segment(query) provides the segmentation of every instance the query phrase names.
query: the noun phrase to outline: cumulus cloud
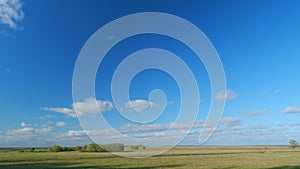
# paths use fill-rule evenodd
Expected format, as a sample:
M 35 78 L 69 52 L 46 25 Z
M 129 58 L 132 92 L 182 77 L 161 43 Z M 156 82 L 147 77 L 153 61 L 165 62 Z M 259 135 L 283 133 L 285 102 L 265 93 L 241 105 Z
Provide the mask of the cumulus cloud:
M 218 100 L 233 100 L 237 98 L 238 94 L 232 90 L 230 89 L 223 91 L 218 93 L 216 97 Z
M 59 121 L 61 122 L 57 122 L 56 125 L 59 127 L 68 127 L 67 123 L 65 122 Z
M 191 134 L 196 134 L 196 132 L 192 130 L 188 130 L 184 129 L 183 131 L 182 129 L 180 133 L 186 135 L 184 134 L 193 135 Z
M 246 127 L 246 129 L 253 130 L 267 129 L 268 127 L 269 126 L 259 125 L 253 125 Z
M 43 120 L 53 118 L 55 117 L 49 114 L 47 114 L 47 115 L 39 117 L 40 120 Z
M 150 132 L 164 130 L 168 129 L 170 126 L 170 124 L 130 124 L 122 126 L 117 130 L 123 133 L 140 132 Z
M 144 145 L 158 145 L 167 144 L 173 140 L 186 134 L 188 142 L 183 142 L 183 144 L 198 144 L 197 140 L 200 132 L 200 128 L 204 126 L 204 121 L 196 121 L 194 126 L 190 131 L 189 127 L 194 123 L 191 121 L 185 122 L 174 122 L 163 124 L 129 124 L 116 129 L 88 130 L 87 131 L 81 130 L 71 130 L 64 132 L 55 131 L 52 127 L 45 125 L 32 127 L 28 126 L 16 129 L 10 129 L 3 133 L 0 138 L 0 145 L 22 146 L 26 145 L 31 146 L 49 146 L 57 144 L 66 146 L 87 144 L 91 142 L 88 135 L 92 136 L 100 141 L 100 143 L 111 143 L 116 141 L 120 141 L 125 144 L 139 144 L 137 143 L 133 143 L 131 138 L 145 139 Z M 296 126 L 300 126 L 300 122 L 285 124 L 289 126 L 294 126 L 295 130 L 291 130 L 290 127 L 281 127 L 281 125 L 264 125 L 244 126 L 239 118 L 233 117 L 225 117 L 219 122 L 222 124 L 215 132 L 213 128 L 207 128 L 204 132 L 210 132 L 214 131 L 214 134 L 207 144 L 224 144 L 228 145 L 232 144 L 247 143 L 253 144 L 262 142 L 265 140 L 273 140 L 279 136 L 285 143 L 291 136 L 295 137 L 300 135 L 296 130 Z M 64 126 L 65 122 L 57 122 L 55 126 Z M 159 141 L 153 141 L 152 137 L 160 137 Z M 277 139 L 274 144 L 282 143 Z M 121 133 L 116 134 L 115 130 Z M 170 130 L 167 132 L 162 130 Z
M 239 118 L 231 117 L 226 117 L 222 119 L 221 122 L 224 126 L 229 127 L 231 127 L 240 126 L 242 122 Z
M 290 107 L 288 107 L 284 109 L 281 113 L 284 114 L 299 113 L 300 113 L 300 105 L 296 106 Z
M 69 117 L 77 117 L 76 113 L 73 109 L 67 108 L 55 108 L 51 107 L 49 108 L 43 108 L 43 110 L 48 111 L 56 112 L 57 113 L 61 113 Z
M 138 112 L 142 112 L 147 110 L 153 106 L 154 106 L 154 103 L 146 100 L 131 100 L 133 101 L 128 101 L 125 105 L 126 111 L 131 111 L 133 110 Z
M 24 135 L 37 136 L 46 135 L 50 132 L 53 131 L 53 128 L 49 126 L 47 127 L 40 128 L 26 127 L 18 129 L 10 129 L 6 131 L 6 134 L 9 135 Z
M 175 122 L 164 124 L 157 124 L 159 123 L 153 124 L 130 124 L 122 126 L 119 128 L 117 130 L 122 133 L 126 133 L 141 132 L 154 132 L 166 130 L 179 130 L 183 129 L 184 130 L 188 130 L 190 127 L 195 128 L 199 128 L 203 127 L 204 123 L 204 121 L 197 121 L 195 122 L 189 121 L 187 122 Z
M 21 25 L 20 27 L 20 22 L 22 21 L 24 17 L 24 13 L 22 10 L 22 3 L 19 1 L 21 0 L 0 0 L 0 23 L 7 25 L 12 29 L 16 30 L 17 29 L 22 29 Z
M 245 112 L 244 114 L 247 116 L 252 116 L 259 115 L 269 112 L 269 110 L 267 109 L 262 109 L 264 110 L 255 111 Z
M 79 137 L 83 137 L 87 136 L 86 131 L 80 130 L 71 130 L 67 132 L 66 135 L 67 136 L 73 137 L 71 136 Z
M 72 104 L 72 107 L 74 108 L 52 108 L 54 107 L 47 108 L 43 108 L 43 110 L 47 111 L 58 112 L 56 113 L 61 113 L 69 117 L 73 117 L 82 116 L 89 114 L 94 114 L 101 113 L 103 112 L 112 110 L 114 107 L 112 103 L 113 102 L 107 101 L 97 100 L 93 98 L 87 98 L 82 102 L 76 102 Z M 77 112 L 77 114 L 76 115 L 75 108 Z
M 20 125 L 22 126 L 20 127 L 31 127 L 32 125 L 33 124 L 28 124 L 24 122 L 23 121 Z
M 86 136 L 85 132 L 86 133 L 95 137 L 99 137 L 99 140 L 109 142 L 119 141 L 119 137 L 125 143 L 132 144 L 130 137 L 131 138 L 139 138 L 147 140 L 152 140 L 149 144 L 155 144 L 159 145 L 163 142 L 157 142 L 153 141 L 153 137 L 158 137 L 164 140 L 165 143 L 172 142 L 175 138 L 183 135 L 192 136 L 198 136 L 201 130 L 200 130 L 204 125 L 204 121 L 200 120 L 195 122 L 190 121 L 182 122 L 174 122 L 163 124 L 128 124 L 116 129 L 121 134 L 117 134 L 111 129 L 102 130 L 94 131 L 69 131 L 65 137 L 69 137 L 76 138 L 74 137 L 82 138 Z M 215 130 L 214 128 L 206 128 L 206 130 L 201 132 L 211 132 L 224 134 L 232 132 L 236 133 L 242 131 L 242 122 L 239 118 L 231 117 L 226 117 L 219 122 L 223 124 L 220 129 Z M 190 129 L 191 125 L 193 127 Z
M 112 102 L 108 101 L 97 100 L 93 98 L 87 98 L 82 102 L 77 102 L 73 103 L 73 108 L 76 109 L 76 110 L 80 116 L 88 113 L 95 114 L 103 112 L 112 110 L 114 107 Z
M 39 126 L 33 125 L 36 127 L 25 127 L 14 129 L 10 129 L 6 130 L 4 136 L 3 134 L 3 139 L 0 143 L 0 146 L 52 146 L 48 144 L 47 145 L 46 139 L 53 136 L 55 133 L 54 129 L 50 126 Z
M 201 120 L 194 122 L 193 121 L 181 122 L 175 122 L 164 124 L 130 124 L 122 126 L 119 128 L 117 130 L 122 133 L 126 133 L 143 132 L 155 132 L 167 130 L 181 130 L 185 131 L 190 129 L 191 125 L 193 129 L 202 128 L 205 126 L 207 129 L 208 130 L 213 128 L 210 128 L 211 123 L 206 124 Z M 231 128 L 235 127 L 239 127 L 242 125 L 242 121 L 238 118 L 232 117 L 225 117 L 219 122 L 222 124 L 226 127 L 231 127 Z

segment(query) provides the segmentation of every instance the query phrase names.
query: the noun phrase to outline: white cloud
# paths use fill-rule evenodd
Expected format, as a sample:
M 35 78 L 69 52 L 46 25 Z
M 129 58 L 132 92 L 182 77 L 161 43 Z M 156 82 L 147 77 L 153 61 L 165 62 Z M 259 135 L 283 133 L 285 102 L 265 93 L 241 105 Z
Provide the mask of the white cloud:
M 48 127 L 40 128 L 26 127 L 18 129 L 10 129 L 6 131 L 6 134 L 9 135 L 16 135 L 14 136 L 21 135 L 26 135 L 35 136 L 46 135 L 50 132 L 53 131 L 53 128 L 49 126 Z
M 93 130 L 70 130 L 66 132 L 57 132 L 52 127 L 45 125 L 34 127 L 25 127 L 17 129 L 11 129 L 2 134 L 0 138 L 0 145 L 21 146 L 27 145 L 30 146 L 51 146 L 56 144 L 69 146 L 89 144 L 91 141 L 88 136 L 88 135 L 92 136 L 101 143 L 121 142 L 128 145 L 136 144 L 153 145 L 167 145 L 174 140 L 179 138 L 183 135 L 187 134 L 185 141 L 180 144 L 198 144 L 198 137 L 201 130 L 196 129 L 203 127 L 204 121 L 195 121 L 195 127 L 189 130 L 190 125 L 194 122 L 176 122 L 164 124 L 129 124 L 116 129 L 116 130 L 122 133 L 117 134 L 113 129 Z M 291 137 L 296 138 L 300 136 L 296 129 L 300 124 L 299 122 L 286 124 L 289 126 L 294 126 L 292 130 L 288 127 L 279 127 L 282 125 L 265 125 L 243 126 L 241 119 L 234 117 L 225 117 L 219 122 L 222 124 L 215 132 L 213 128 L 207 128 L 204 132 L 210 132 L 214 131 L 214 134 L 206 144 L 222 145 L 255 144 L 264 144 L 266 140 L 273 144 L 279 144 L 286 143 Z M 133 143 L 132 137 L 140 139 L 146 139 L 139 143 Z M 158 137 L 159 141 L 153 141 L 153 137 Z M 63 122 L 60 124 L 64 125 L 66 123 Z M 167 132 L 162 130 L 170 130 Z M 274 139 L 276 138 L 282 138 L 280 139 Z
M 233 127 L 240 126 L 242 122 L 239 118 L 231 117 L 226 117 L 222 119 L 221 122 L 224 126 L 229 127 Z
M 31 127 L 32 125 L 33 124 L 28 124 L 24 122 L 23 121 L 20 125 L 22 126 L 20 127 Z
M 237 93 L 230 89 L 223 91 L 218 93 L 216 97 L 218 100 L 232 100 L 237 99 L 235 98 L 239 95 Z
M 281 92 L 281 90 L 279 89 L 275 89 L 274 93 L 277 94 Z
M 140 132 L 148 132 L 164 130 L 168 129 L 170 126 L 170 124 L 130 124 L 122 126 L 117 130 L 123 133 Z
M 81 116 L 88 113 L 95 114 L 103 112 L 112 110 L 114 107 L 112 102 L 108 101 L 97 100 L 93 98 L 87 98 L 83 101 L 85 102 L 76 102 L 72 105 L 74 109 L 78 112 L 79 116 Z
M 82 130 L 78 130 L 74 131 L 75 130 L 71 130 L 67 132 L 66 135 L 66 136 L 70 136 L 73 137 L 71 136 L 82 137 L 86 137 L 87 136 L 86 132 Z
M 50 120 L 49 119 L 46 123 L 46 125 L 50 125 L 54 124 L 54 122 Z
M 0 146 L 46 146 L 50 146 L 45 140 L 50 137 L 52 137 L 55 132 L 53 128 L 50 126 L 41 126 L 37 127 L 26 127 L 15 129 L 10 129 L 6 130 L 5 135 L 4 133 L 3 141 L 0 142 Z
M 192 122 L 176 122 L 164 124 L 130 124 L 122 126 L 116 130 L 122 134 L 117 134 L 109 130 L 103 131 L 105 130 L 93 131 L 87 131 L 88 134 L 96 137 L 96 139 L 98 135 L 100 141 L 110 142 L 119 141 L 121 140 L 124 143 L 132 144 L 132 138 L 136 138 L 145 139 L 143 144 L 147 145 L 158 145 L 167 144 L 171 142 L 178 137 L 187 134 L 188 137 L 193 136 L 198 136 L 201 130 L 200 129 L 204 126 L 204 121 L 196 121 L 195 123 L 191 121 Z M 219 122 L 223 124 L 219 129 L 215 130 L 214 128 L 206 128 L 206 130 L 201 132 L 210 132 L 226 134 L 231 132 L 236 133 L 242 131 L 242 122 L 240 119 L 233 117 L 226 117 Z M 69 134 L 77 137 L 81 136 L 81 137 L 85 136 L 83 131 L 70 131 Z M 159 137 L 164 142 L 157 142 L 152 139 L 155 137 Z M 190 130 L 190 126 L 194 124 L 194 127 Z M 152 140 L 152 142 L 147 142 L 147 140 Z
M 191 134 L 196 134 L 196 132 L 192 130 L 188 130 L 184 129 L 183 131 L 182 129 L 180 133 L 186 135 L 184 134 L 193 135 Z
M 54 107 L 47 108 L 43 108 L 43 110 L 50 111 L 54 112 L 61 113 L 69 117 L 72 117 L 83 116 L 87 114 L 94 114 L 101 113 L 103 112 L 112 110 L 114 107 L 111 101 L 105 101 L 97 100 L 93 98 L 87 98 L 82 102 L 76 102 L 72 104 L 72 107 L 74 108 L 52 108 Z M 76 109 L 76 110 L 78 114 L 77 115 L 74 109 Z
M 55 108 L 49 107 L 51 108 L 43 108 L 43 110 L 47 111 L 58 112 L 56 113 L 61 113 L 69 117 L 77 117 L 76 113 L 73 109 L 65 108 Z
M 245 129 L 254 130 L 267 129 L 268 127 L 269 126 L 259 125 L 253 125 L 249 126 Z
M 24 17 L 24 13 L 22 10 L 22 3 L 18 0 L 0 0 L 0 23 L 7 25 L 12 29 L 16 30 L 17 29 L 21 29 L 23 28 L 19 25 L 21 21 L 22 21 Z
M 118 129 L 117 130 L 122 133 L 126 133 L 143 132 L 154 132 L 166 130 L 176 130 L 183 129 L 188 130 L 192 125 L 194 129 L 195 128 L 201 128 L 204 124 L 204 122 L 202 121 L 196 121 L 195 123 L 191 121 L 189 122 L 176 122 L 164 124 L 130 124 L 122 126 Z
M 39 117 L 40 120 L 45 120 L 46 119 L 53 118 L 55 117 L 49 114 L 47 114 L 47 115 Z
M 212 129 L 209 127 L 214 124 L 212 123 L 205 124 L 204 121 L 200 120 L 199 121 L 192 122 L 194 121 L 182 122 L 176 122 L 164 124 L 130 124 L 122 126 L 118 129 L 117 130 L 122 133 L 126 133 L 143 132 L 154 132 L 168 130 L 187 130 L 192 126 L 193 129 L 201 128 L 205 126 L 204 125 L 207 127 L 207 131 L 208 130 Z M 219 122 L 222 124 L 226 127 L 230 127 L 231 128 L 235 127 L 239 127 L 242 125 L 242 121 L 238 118 L 232 117 L 225 117 Z
M 145 111 L 155 105 L 153 104 L 155 103 L 145 100 L 131 100 L 133 101 L 128 101 L 125 105 L 126 110 L 124 111 L 130 111 L 135 110 L 133 111 L 141 112 Z
M 300 105 L 292 107 L 288 107 L 286 108 L 280 113 L 284 114 L 299 113 L 300 113 Z
M 142 133 L 131 135 L 135 138 L 148 138 L 159 137 L 166 136 L 166 134 L 165 133 L 155 132 L 153 133 Z
M 264 110 L 255 111 L 247 112 L 243 113 L 247 116 L 252 116 L 259 115 L 269 112 L 269 110 L 267 109 L 262 109 Z
M 59 127 L 68 127 L 67 123 L 65 122 L 59 121 L 61 122 L 57 122 L 56 125 Z

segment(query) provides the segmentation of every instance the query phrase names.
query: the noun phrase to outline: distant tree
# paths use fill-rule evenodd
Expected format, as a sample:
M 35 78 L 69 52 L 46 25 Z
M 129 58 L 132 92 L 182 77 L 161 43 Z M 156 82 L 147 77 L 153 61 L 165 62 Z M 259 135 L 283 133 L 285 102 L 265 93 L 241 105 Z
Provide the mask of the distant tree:
M 125 148 L 123 144 L 117 143 L 112 143 L 114 144 L 109 144 L 103 145 L 103 148 L 108 151 L 111 152 L 123 152 Z
M 141 150 L 145 150 L 147 148 L 145 146 L 141 145 L 139 145 L 139 149 Z
M 289 141 L 290 147 L 294 149 L 299 146 L 299 144 L 295 139 L 294 141 L 293 139 Z
M 103 147 L 95 143 L 91 144 L 90 144 L 86 147 L 85 152 L 104 152 L 106 151 L 102 148 Z
M 130 146 L 131 150 L 138 150 L 139 148 L 139 146 L 131 146 L 131 148 Z
M 141 145 L 133 145 L 135 146 L 130 146 L 130 149 L 134 151 L 137 150 L 145 150 L 145 146 Z
M 77 149 L 74 147 L 67 147 L 65 146 L 61 148 L 61 151 L 75 151 Z
M 35 150 L 35 148 L 33 147 L 29 149 L 29 152 L 34 152 Z
M 52 148 L 50 150 L 53 152 L 58 152 L 62 151 L 62 148 L 59 146 L 52 146 Z
M 81 147 L 80 152 L 85 152 L 87 148 L 87 145 L 85 145 Z
M 82 150 L 82 146 L 77 146 L 73 149 L 76 151 L 81 151 Z
M 65 147 L 62 147 L 61 151 L 68 151 L 68 147 L 64 146 Z

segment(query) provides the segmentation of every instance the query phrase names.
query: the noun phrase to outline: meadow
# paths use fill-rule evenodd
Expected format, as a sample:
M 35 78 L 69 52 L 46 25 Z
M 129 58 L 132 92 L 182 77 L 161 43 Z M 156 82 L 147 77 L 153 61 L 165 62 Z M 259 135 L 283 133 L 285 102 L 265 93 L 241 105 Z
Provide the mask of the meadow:
M 184 168 L 189 169 L 193 168 L 208 169 L 290 169 L 295 169 L 300 168 L 300 149 L 292 149 L 287 146 L 247 146 L 243 147 L 176 147 L 163 154 L 147 158 L 131 158 L 121 157 L 110 153 L 104 152 L 91 153 L 85 152 L 50 152 L 46 149 L 36 148 L 34 152 L 23 152 L 18 149 L 0 149 L 0 168 L 6 169 L 31 168 L 35 169 L 40 168 L 49 168 L 47 169 L 62 168 L 81 169 L 86 168 L 97 169 L 95 168 L 104 169 L 124 168 L 131 169 L 156 169 L 179 168 Z M 147 147 L 146 150 L 157 149 L 157 147 Z

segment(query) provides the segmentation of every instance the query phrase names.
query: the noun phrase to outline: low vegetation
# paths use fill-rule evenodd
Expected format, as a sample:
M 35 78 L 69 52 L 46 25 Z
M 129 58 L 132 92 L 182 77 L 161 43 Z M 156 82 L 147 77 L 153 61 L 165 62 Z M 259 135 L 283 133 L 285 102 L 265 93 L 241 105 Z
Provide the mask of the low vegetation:
M 89 152 L 123 152 L 125 149 L 124 145 L 119 143 L 107 144 L 102 145 L 94 143 L 91 144 L 82 146 L 70 147 L 63 147 L 56 145 L 57 146 L 52 146 L 50 149 L 51 152 L 59 152 L 72 151 Z
M 135 146 L 130 146 L 130 149 L 133 151 L 141 150 L 145 150 L 147 148 L 145 146 L 141 145 L 133 145 Z

